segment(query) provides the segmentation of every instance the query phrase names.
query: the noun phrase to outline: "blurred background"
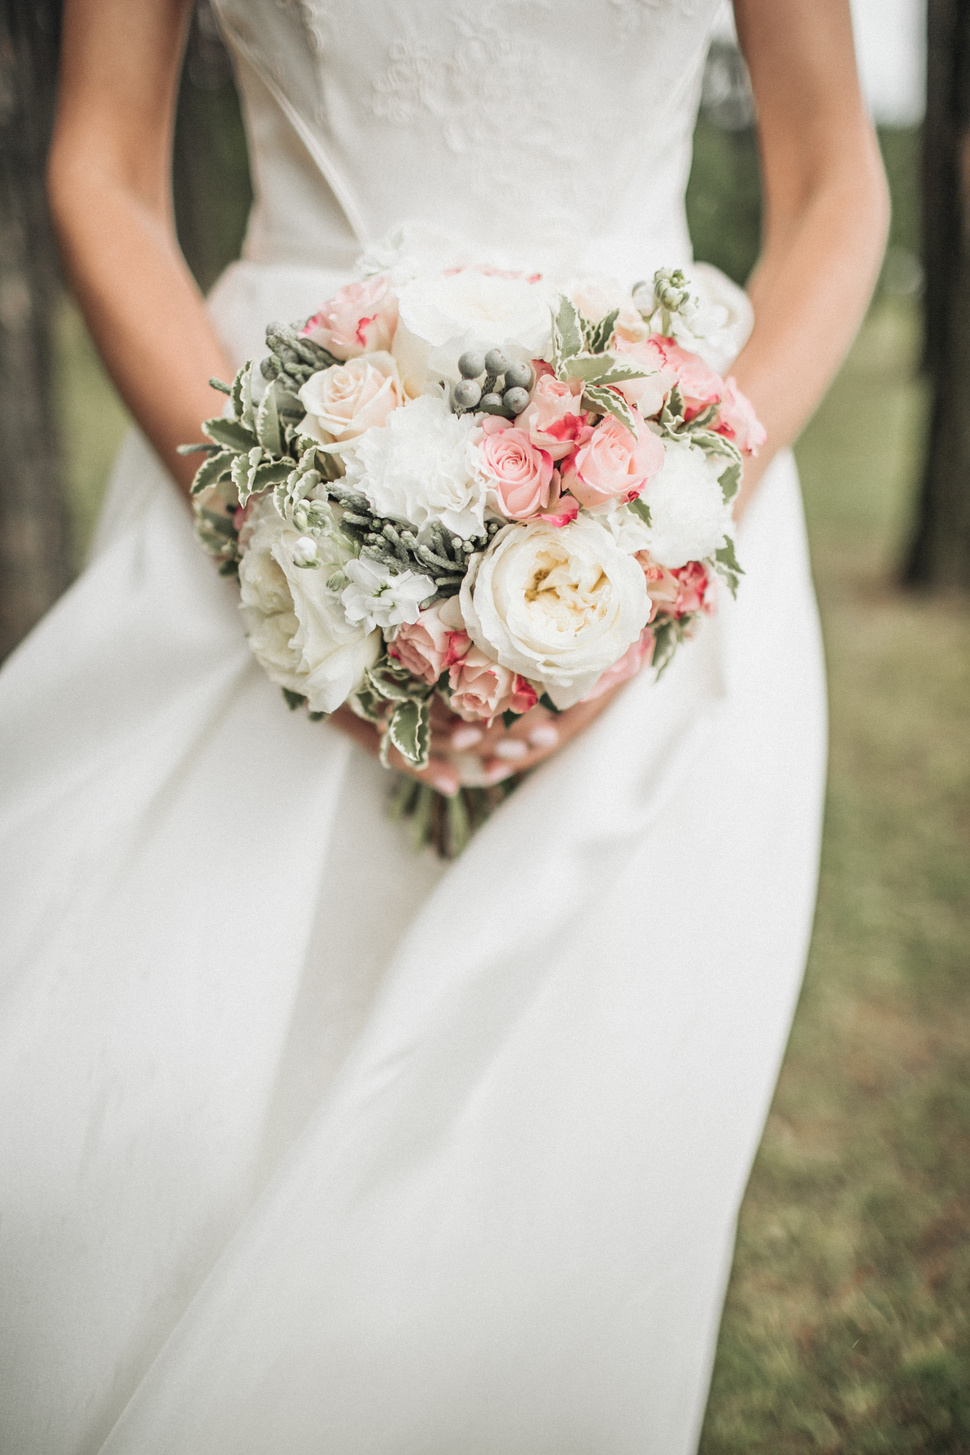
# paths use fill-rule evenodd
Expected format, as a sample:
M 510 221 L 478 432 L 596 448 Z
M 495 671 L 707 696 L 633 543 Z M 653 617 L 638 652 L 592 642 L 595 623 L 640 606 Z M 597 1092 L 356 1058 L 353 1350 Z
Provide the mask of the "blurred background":
M 831 770 L 819 908 L 807 979 L 778 1092 L 745 1204 L 702 1449 L 704 1455 L 911 1452 L 970 1455 L 970 473 L 970 2 L 905 0 L 852 0 L 861 73 L 878 131 L 894 200 L 891 238 L 873 305 L 840 374 L 797 448 L 827 647 L 831 696 Z M 59 277 L 41 185 L 56 70 L 59 6 L 52 0 L 5 0 L 0 17 L 0 655 L 11 648 L 80 567 L 115 450 L 129 423 Z M 210 11 L 197 8 L 180 93 L 174 162 L 177 215 L 184 252 L 204 288 L 238 251 L 250 195 L 245 145 L 232 78 Z M 719 21 L 707 63 L 688 200 L 695 252 L 743 283 L 758 253 L 760 206 L 754 109 L 728 12 Z

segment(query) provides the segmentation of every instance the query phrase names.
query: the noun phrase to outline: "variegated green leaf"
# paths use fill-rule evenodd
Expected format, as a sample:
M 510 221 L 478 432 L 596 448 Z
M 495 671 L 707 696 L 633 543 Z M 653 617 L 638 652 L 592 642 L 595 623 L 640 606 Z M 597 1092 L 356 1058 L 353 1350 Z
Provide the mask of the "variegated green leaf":
M 727 538 L 724 546 L 715 552 L 715 567 L 730 589 L 732 596 L 736 596 L 741 576 L 745 573 L 737 560 L 734 543 L 731 538 Z
M 214 484 L 230 475 L 231 465 L 236 457 L 233 451 L 223 449 L 209 456 L 202 464 L 197 471 L 193 481 L 191 494 L 195 495 L 208 486 Z
M 553 343 L 556 358 L 558 362 L 583 352 L 584 342 L 579 313 L 574 304 L 563 295 L 553 326 Z
M 564 360 L 561 370 L 561 377 L 565 379 L 578 379 L 590 384 L 601 385 L 613 384 L 646 377 L 652 371 L 620 362 L 607 352 L 596 355 L 585 354 Z
M 203 507 L 199 509 L 197 513 L 207 528 L 219 535 L 228 538 L 235 538 L 236 532 L 232 516 L 225 514 L 220 514 Z
M 243 426 L 239 421 L 220 418 L 213 418 L 203 422 L 203 432 L 215 442 L 227 448 L 237 451 L 248 451 L 257 442 L 254 433 Z
M 583 399 L 584 406 L 598 412 L 613 414 L 632 434 L 637 435 L 636 423 L 632 412 L 625 399 L 614 390 L 591 385 L 584 388 Z
M 725 501 L 729 502 L 734 498 L 740 487 L 742 471 L 742 466 L 740 462 L 732 461 L 718 477 Z
M 605 352 L 612 336 L 619 313 L 619 308 L 613 310 L 596 324 L 591 324 L 584 320 L 584 332 L 588 351 L 593 354 Z
M 652 519 L 649 507 L 640 497 L 637 497 L 628 502 L 628 507 L 648 528 L 652 523 Z
M 389 721 L 388 734 L 393 745 L 410 764 L 420 770 L 428 766 L 430 745 L 430 704 L 427 700 L 419 702 L 412 700 L 398 704 Z
M 275 388 L 271 386 L 267 391 L 256 412 L 255 421 L 256 435 L 263 448 L 272 454 L 278 455 L 282 452 L 283 444 L 279 413 L 277 405 Z

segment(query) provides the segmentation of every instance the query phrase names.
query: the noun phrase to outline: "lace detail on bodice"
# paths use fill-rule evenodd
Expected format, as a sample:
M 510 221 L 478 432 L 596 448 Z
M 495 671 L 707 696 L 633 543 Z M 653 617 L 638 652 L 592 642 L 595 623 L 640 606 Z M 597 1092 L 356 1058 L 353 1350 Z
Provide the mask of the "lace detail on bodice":
M 257 253 L 305 251 L 311 235 L 325 252 L 329 239 L 342 258 L 405 220 L 421 222 L 479 240 L 484 250 L 533 256 L 538 265 L 627 267 L 626 256 L 668 262 L 681 261 L 689 250 L 682 207 L 700 66 L 717 0 L 498 0 L 476 9 L 454 0 L 217 0 L 230 46 L 237 52 L 254 149 L 260 201 L 251 242 Z M 271 97 L 308 152 L 301 205 L 316 190 L 320 214 L 311 230 L 295 215 L 285 220 L 277 157 L 284 133 L 267 112 Z

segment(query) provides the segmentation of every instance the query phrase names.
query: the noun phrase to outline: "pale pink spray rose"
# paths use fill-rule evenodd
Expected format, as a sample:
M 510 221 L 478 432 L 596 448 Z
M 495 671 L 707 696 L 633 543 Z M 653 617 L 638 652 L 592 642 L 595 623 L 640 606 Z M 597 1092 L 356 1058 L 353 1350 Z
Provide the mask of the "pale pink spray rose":
M 366 352 L 390 350 L 398 318 L 398 303 L 385 276 L 376 275 L 359 282 L 350 284 L 339 290 L 307 323 L 300 334 L 325 348 L 338 359 L 345 361 Z
M 416 622 L 402 624 L 388 648 L 388 653 L 417 678 L 431 685 L 437 682 L 443 671 L 452 667 L 469 649 L 470 641 L 461 624 L 460 612 L 457 612 L 457 597 L 437 604 L 420 613 Z
M 674 368 L 666 364 L 653 336 L 632 340 L 619 333 L 612 341 L 611 350 L 621 361 L 641 368 L 645 371 L 642 377 L 622 382 L 616 387 L 629 404 L 636 408 L 644 418 L 649 418 L 659 413 L 671 389 L 679 379 Z
M 649 479 L 663 468 L 665 456 L 662 441 L 647 428 L 642 418 L 633 412 L 638 434 L 634 434 L 613 415 L 605 416 L 596 427 L 588 430 L 575 452 L 563 465 L 563 484 L 587 509 L 606 508 L 635 498 Z
M 604 672 L 582 701 L 587 702 L 593 701 L 602 696 L 608 691 L 637 675 L 644 663 L 652 655 L 654 643 L 654 634 L 648 626 L 641 633 L 640 637 L 633 642 L 621 658 Z
M 307 412 L 300 429 L 325 443 L 355 438 L 371 427 L 384 425 L 390 412 L 404 403 L 404 392 L 399 379 L 395 360 L 386 351 L 357 356 L 346 363 L 314 373 L 300 388 L 299 397 Z
M 671 570 L 654 563 L 645 551 L 636 555 L 644 570 L 648 594 L 654 606 L 655 613 L 661 613 L 678 619 L 686 615 L 702 611 L 709 613 L 713 608 L 709 598 L 710 580 L 705 567 L 699 562 L 689 562 L 684 566 Z
M 564 382 L 559 380 L 550 372 L 540 372 L 528 406 L 514 421 L 518 429 L 527 431 L 531 442 L 534 446 L 547 452 L 553 460 L 560 460 L 571 452 L 586 422 L 581 400 L 584 385 L 578 380 Z
M 721 399 L 724 389 L 724 380 L 698 355 L 687 351 L 670 338 L 654 335 L 642 346 L 661 360 L 662 367 L 675 373 L 677 380 L 689 417 Z
M 450 668 L 451 710 L 465 721 L 490 721 L 507 710 L 522 714 L 535 706 L 538 700 L 538 693 L 525 678 L 497 663 L 476 647 L 472 646 L 463 657 Z
M 482 437 L 476 447 L 479 474 L 487 486 L 487 503 L 509 519 L 526 520 L 544 510 L 549 503 L 553 472 L 553 462 L 548 452 L 534 446 L 526 429 L 505 426 L 503 421 L 494 416 L 484 422 Z
M 767 437 L 765 429 L 758 419 L 750 401 L 738 387 L 733 377 L 728 377 L 724 382 L 715 430 L 734 442 L 743 453 L 756 455 L 760 446 L 764 444 Z

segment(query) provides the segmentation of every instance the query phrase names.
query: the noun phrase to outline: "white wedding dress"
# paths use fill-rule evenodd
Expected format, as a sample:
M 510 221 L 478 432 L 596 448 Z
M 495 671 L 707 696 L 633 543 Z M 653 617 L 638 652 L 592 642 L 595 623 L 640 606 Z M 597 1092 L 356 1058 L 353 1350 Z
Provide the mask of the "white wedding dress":
M 1 985 L 0 1449 L 16 1455 L 685 1455 L 698 1440 L 738 1208 L 766 1114 L 799 985 L 813 910 L 824 755 L 823 673 L 795 471 L 788 454 L 773 463 L 739 534 L 745 582 L 656 685 L 646 674 L 508 801 L 450 868 L 411 851 L 405 830 L 385 819 L 383 770 L 332 728 L 289 713 L 246 649 L 234 591 L 195 545 L 185 504 L 146 446 L 135 437 L 122 450 L 92 563 L 0 673 Z M 267 321 L 305 316 L 350 276 L 355 255 L 403 220 L 448 228 L 480 245 L 634 280 L 690 258 L 683 203 L 701 65 L 717 0 L 315 0 L 220 0 L 245 99 L 257 197 L 245 255 L 215 287 L 211 313 L 234 359 L 258 350 Z

